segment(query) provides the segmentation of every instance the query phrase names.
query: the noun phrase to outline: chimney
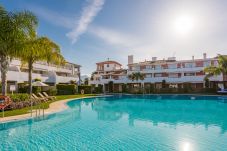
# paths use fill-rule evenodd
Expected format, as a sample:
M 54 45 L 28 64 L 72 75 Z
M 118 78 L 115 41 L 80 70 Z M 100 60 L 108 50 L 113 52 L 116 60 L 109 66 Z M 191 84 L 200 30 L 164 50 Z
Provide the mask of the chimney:
M 205 53 L 203 53 L 203 59 L 207 59 L 207 54 Z
M 129 55 L 128 58 L 128 64 L 133 64 L 133 55 Z
M 194 56 L 192 56 L 192 60 L 194 61 Z
M 152 61 L 156 61 L 157 59 L 157 57 L 152 57 Z

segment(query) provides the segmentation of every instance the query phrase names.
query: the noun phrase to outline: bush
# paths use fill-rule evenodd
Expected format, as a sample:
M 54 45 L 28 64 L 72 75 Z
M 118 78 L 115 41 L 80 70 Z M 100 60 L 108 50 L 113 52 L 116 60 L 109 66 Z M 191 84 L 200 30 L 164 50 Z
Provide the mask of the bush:
M 122 91 L 123 93 L 127 93 L 128 91 L 127 84 L 123 84 L 122 87 Z
M 28 83 L 18 83 L 18 93 L 28 93 L 29 92 L 29 88 Z M 37 93 L 41 92 L 41 87 L 39 87 L 33 86 L 32 88 L 32 92 L 36 94 L 39 94 Z
M 37 94 L 41 92 L 41 87 L 32 87 L 32 92 L 35 94 Z
M 88 85 L 81 85 L 79 86 L 78 87 L 78 93 L 81 93 L 81 90 L 84 90 L 84 94 L 90 94 L 92 91 L 92 86 Z
M 56 87 L 58 96 L 59 95 L 66 95 L 67 94 L 68 95 L 77 93 L 76 92 L 76 85 L 74 84 L 57 84 Z
M 110 93 L 114 92 L 113 87 L 114 84 L 113 81 L 109 81 L 108 85 L 109 91 Z
M 18 93 L 27 93 L 28 91 L 28 87 L 27 83 L 18 83 Z
M 192 90 L 191 83 L 183 83 L 183 88 L 185 93 L 191 92 Z
M 92 87 L 93 89 L 92 88 L 93 92 L 94 93 L 102 93 L 103 91 L 103 85 L 100 84 L 96 87 Z
M 203 91 L 205 93 L 216 93 L 217 92 L 216 88 L 204 88 Z
M 18 93 L 14 94 L 11 94 L 10 97 L 11 98 L 13 102 L 22 102 L 30 100 L 29 99 L 29 95 L 25 93 Z
M 53 96 L 57 95 L 57 91 L 56 87 L 50 87 L 46 92 L 48 95 Z

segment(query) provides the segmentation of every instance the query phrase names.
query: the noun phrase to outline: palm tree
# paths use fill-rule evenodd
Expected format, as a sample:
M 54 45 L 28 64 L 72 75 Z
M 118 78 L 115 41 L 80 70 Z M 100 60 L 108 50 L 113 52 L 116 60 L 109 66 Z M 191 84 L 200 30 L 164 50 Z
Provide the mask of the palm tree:
M 144 80 L 145 78 L 145 74 L 144 73 L 136 72 L 134 73 L 133 73 L 129 75 L 128 76 L 129 79 L 133 81 L 136 80 L 136 81 L 140 80 Z
M 211 78 L 209 77 L 220 75 L 222 74 L 224 79 L 224 75 L 226 75 L 227 73 L 227 56 L 225 56 L 218 54 L 218 66 L 212 66 L 214 65 L 205 68 L 204 70 L 205 74 L 206 72 L 207 74 L 204 79 Z
M 33 30 L 37 23 L 37 19 L 32 13 L 28 11 L 16 12 L 7 12 L 0 4 L 0 63 L 1 73 L 2 91 L 2 95 L 6 95 L 7 91 L 7 74 L 9 66 L 10 60 L 15 57 L 20 53 L 20 48 L 22 40 L 25 38 L 25 35 Z
M 20 55 L 22 62 L 26 63 L 28 67 L 28 73 L 29 91 L 30 96 L 32 93 L 32 78 L 33 64 L 38 61 L 44 61 L 48 63 L 52 63 L 60 65 L 65 63 L 65 61 L 62 55 L 61 55 L 59 46 L 55 43 L 46 37 L 39 37 L 33 32 L 28 35 L 26 40 L 24 42 L 23 47 L 23 51 Z
M 129 79 L 133 81 L 136 80 L 136 81 L 140 80 L 144 80 L 146 75 L 143 73 L 139 72 L 135 72 L 129 75 L 128 76 Z M 144 88 L 144 83 L 142 83 L 142 88 Z

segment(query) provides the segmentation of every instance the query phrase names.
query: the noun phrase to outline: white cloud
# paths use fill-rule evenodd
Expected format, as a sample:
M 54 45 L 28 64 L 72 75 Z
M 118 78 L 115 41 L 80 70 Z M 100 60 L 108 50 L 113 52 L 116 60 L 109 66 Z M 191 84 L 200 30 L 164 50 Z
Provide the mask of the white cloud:
M 153 47 L 152 43 L 147 41 L 146 38 L 141 37 L 143 36 L 136 36 L 125 32 L 112 29 L 104 27 L 98 26 L 91 26 L 90 28 L 89 26 L 88 32 L 98 38 L 105 42 L 105 43 L 110 45 L 116 49 L 114 50 L 119 50 L 120 54 L 126 56 L 130 54 L 137 54 L 135 55 L 139 58 L 143 58 L 144 60 L 144 55 L 150 52 L 152 53 L 156 53 L 153 48 Z
M 78 37 L 86 31 L 89 25 L 94 19 L 99 12 L 102 8 L 104 4 L 105 0 L 91 0 L 87 6 L 83 8 L 83 10 L 79 20 L 71 31 L 66 34 L 72 41 L 72 43 L 75 43 L 78 39 Z
M 131 35 L 115 30 L 103 27 L 97 26 L 91 26 L 88 31 L 92 34 L 108 43 L 113 45 L 117 45 L 127 47 L 131 47 L 137 44 L 138 43 L 136 39 Z

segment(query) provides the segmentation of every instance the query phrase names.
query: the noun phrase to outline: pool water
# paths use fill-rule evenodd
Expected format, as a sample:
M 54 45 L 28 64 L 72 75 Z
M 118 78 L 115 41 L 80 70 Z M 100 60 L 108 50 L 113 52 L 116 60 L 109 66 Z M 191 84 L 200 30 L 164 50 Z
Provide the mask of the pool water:
M 227 97 L 213 96 L 168 95 L 124 95 L 120 96 L 102 97 L 75 100 L 68 103 L 69 109 L 59 113 L 53 114 L 40 118 L 0 124 L 0 151 L 37 151 L 44 151 L 48 150 L 59 151 L 65 150 L 69 151 L 78 150 L 88 151 L 86 150 L 109 151 L 116 150 L 133 151 L 139 150 L 170 151 L 174 150 L 181 151 L 223 151 L 227 150 Z

